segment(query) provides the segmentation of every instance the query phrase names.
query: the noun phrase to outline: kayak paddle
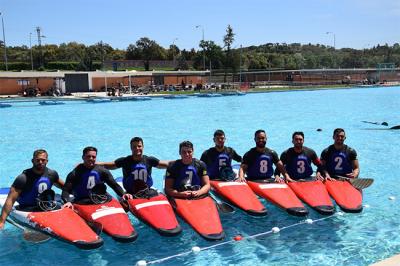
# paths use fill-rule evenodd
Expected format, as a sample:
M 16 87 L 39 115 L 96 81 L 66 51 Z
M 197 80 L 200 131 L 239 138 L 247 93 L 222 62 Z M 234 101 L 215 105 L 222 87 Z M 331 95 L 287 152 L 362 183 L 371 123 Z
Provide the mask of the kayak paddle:
M 361 190 L 366 188 L 370 186 L 371 186 L 374 181 L 374 179 L 370 178 L 350 178 L 342 176 L 336 176 L 341 180 L 345 180 L 349 182 L 356 188 Z
M 23 230 L 23 237 L 26 241 L 34 243 L 41 243 L 46 241 L 50 239 L 50 236 L 45 234 L 38 231 L 34 231 L 27 228 L 23 226 L 8 218 L 7 217 L 6 221 L 11 224 L 20 229 Z
M 98 235 L 100 235 L 102 233 L 103 229 L 103 225 L 101 223 L 94 221 L 86 221 L 86 222 L 91 229 Z
M 212 193 L 209 193 L 211 197 L 215 202 L 218 209 L 219 210 L 224 213 L 232 213 L 234 212 L 234 208 L 230 205 L 217 199 Z

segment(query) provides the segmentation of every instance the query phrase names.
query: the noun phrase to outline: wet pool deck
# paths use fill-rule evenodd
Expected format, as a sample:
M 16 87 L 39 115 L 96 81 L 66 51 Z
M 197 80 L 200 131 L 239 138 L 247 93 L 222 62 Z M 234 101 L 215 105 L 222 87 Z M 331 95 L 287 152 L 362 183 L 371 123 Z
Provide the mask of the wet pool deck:
M 400 254 L 394 256 L 381 261 L 375 263 L 370 265 L 371 266 L 396 266 L 400 265 Z

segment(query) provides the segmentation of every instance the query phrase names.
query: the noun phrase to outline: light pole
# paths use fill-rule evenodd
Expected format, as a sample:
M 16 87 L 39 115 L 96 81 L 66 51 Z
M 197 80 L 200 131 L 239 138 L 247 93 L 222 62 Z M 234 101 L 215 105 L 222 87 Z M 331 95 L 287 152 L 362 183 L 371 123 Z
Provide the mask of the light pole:
M 335 64 L 335 60 L 334 53 L 335 55 L 336 46 L 335 33 L 333 32 L 326 32 L 326 34 L 332 34 L 333 36 L 333 46 L 334 50 L 332 52 L 332 56 L 333 68 L 337 67 L 336 66 Z
M 4 22 L 2 13 L 0 12 L 1 17 L 2 21 L 2 29 L 3 37 L 4 53 L 4 59 L 6 70 L 7 72 L 8 70 L 8 64 L 7 55 L 6 42 L 5 35 Z
M 333 36 L 333 45 L 334 49 L 336 49 L 336 45 L 335 34 L 334 32 L 326 32 L 326 34 L 332 34 Z
M 179 39 L 178 38 L 174 38 L 172 45 L 173 60 L 173 65 L 175 71 L 176 66 L 175 61 L 175 41 Z
M 40 55 L 39 66 L 41 67 L 45 66 L 43 65 L 44 61 L 43 58 L 42 43 L 41 38 L 46 38 L 46 36 L 42 35 L 41 34 L 41 29 L 40 27 L 36 27 L 38 42 L 39 49 Z
M 242 45 L 240 45 L 240 58 L 239 73 L 239 90 L 241 90 L 242 73 Z
M 202 34 L 203 48 L 203 70 L 205 70 L 205 57 L 204 42 L 204 27 L 201 25 L 197 25 L 196 28 L 200 28 L 200 26 L 202 30 Z
M 31 69 L 33 72 L 33 56 L 32 49 L 32 45 L 31 41 L 32 33 L 30 33 L 29 35 L 30 49 L 30 53 L 31 65 Z

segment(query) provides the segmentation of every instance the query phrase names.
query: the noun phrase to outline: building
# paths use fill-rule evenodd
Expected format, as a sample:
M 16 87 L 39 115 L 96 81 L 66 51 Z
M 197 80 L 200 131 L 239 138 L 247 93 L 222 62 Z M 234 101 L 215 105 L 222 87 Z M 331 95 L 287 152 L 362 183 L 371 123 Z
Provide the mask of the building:
M 155 85 L 178 85 L 185 84 L 189 85 L 204 84 L 208 82 L 209 71 L 127 71 L 123 72 L 105 71 L 83 72 L 62 71 L 50 72 L 20 71 L 22 72 L 0 72 L 0 95 L 9 95 L 22 94 L 28 90 L 37 89 L 43 94 L 51 90 L 57 89 L 65 93 L 105 91 L 106 86 L 108 88 L 124 86 L 128 88 Z

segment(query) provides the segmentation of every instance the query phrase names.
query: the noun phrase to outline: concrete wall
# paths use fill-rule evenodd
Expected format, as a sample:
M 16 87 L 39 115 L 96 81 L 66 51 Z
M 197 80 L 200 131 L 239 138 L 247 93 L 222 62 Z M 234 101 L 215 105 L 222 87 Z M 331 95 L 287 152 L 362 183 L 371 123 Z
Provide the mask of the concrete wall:
M 181 85 L 182 81 L 186 84 L 204 84 L 210 82 L 216 83 L 225 81 L 223 74 L 213 75 L 209 81 L 209 72 L 193 71 L 167 71 L 165 72 L 155 71 L 153 72 L 0 72 L 0 95 L 12 95 L 22 93 L 25 88 L 40 88 L 42 94 L 52 87 L 55 87 L 57 79 L 65 78 L 65 74 L 78 73 L 86 73 L 89 77 L 89 89 L 96 91 L 104 90 L 105 82 L 104 74 L 106 77 L 108 87 L 118 87 L 121 82 L 125 86 L 129 86 L 129 75 L 131 78 L 131 86 L 160 85 Z M 282 83 L 293 82 L 301 84 L 337 84 L 347 79 L 352 83 L 359 83 L 367 79 L 375 79 L 381 82 L 386 81 L 400 81 L 400 70 L 399 68 L 394 71 L 385 71 L 377 72 L 376 69 L 364 69 L 308 70 L 280 71 L 246 72 L 242 73 L 242 82 L 269 82 Z M 239 82 L 239 73 L 227 74 L 227 82 Z M 28 80 L 30 85 L 22 85 L 17 82 L 20 80 Z
M 194 76 L 165 76 L 164 79 L 164 85 L 178 85 L 182 84 L 182 80 L 185 84 L 194 84 L 192 85 L 199 84 L 205 84 L 208 79 L 208 77 Z
M 41 92 L 41 93 L 45 93 L 49 89 L 55 84 L 55 79 L 53 78 L 40 77 L 34 78 L 17 78 L 11 77 L 13 78 L 0 77 L 0 95 L 11 95 L 22 94 L 25 88 L 40 88 Z M 20 80 L 28 81 L 30 85 L 20 85 L 18 81 L 22 81 Z

